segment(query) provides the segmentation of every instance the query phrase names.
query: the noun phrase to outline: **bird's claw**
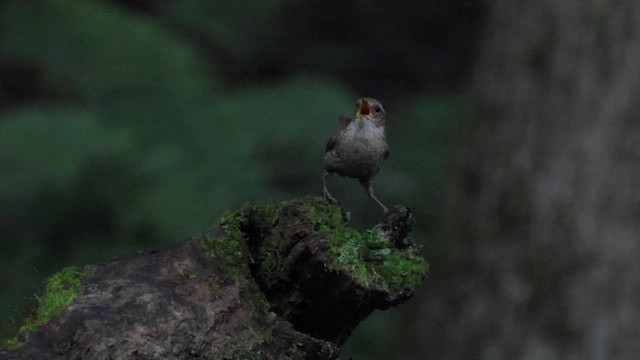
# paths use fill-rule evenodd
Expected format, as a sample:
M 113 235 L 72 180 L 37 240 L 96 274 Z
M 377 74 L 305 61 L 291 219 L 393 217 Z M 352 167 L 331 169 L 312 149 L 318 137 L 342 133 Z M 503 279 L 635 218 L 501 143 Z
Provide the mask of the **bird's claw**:
M 323 191 L 323 196 L 326 201 L 333 205 L 340 205 L 340 202 L 336 199 L 326 190 Z

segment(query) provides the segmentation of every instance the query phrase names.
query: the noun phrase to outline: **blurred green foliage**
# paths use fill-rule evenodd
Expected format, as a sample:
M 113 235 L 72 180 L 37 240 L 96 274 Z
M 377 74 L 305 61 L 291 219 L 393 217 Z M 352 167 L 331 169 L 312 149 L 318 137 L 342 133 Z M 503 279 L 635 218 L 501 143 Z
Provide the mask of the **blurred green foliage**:
M 391 154 L 376 182 L 376 192 L 384 202 L 411 205 L 418 220 L 415 239 L 426 238 L 437 224 L 435 213 L 451 151 L 465 115 L 463 98 L 455 93 L 466 70 L 461 51 L 471 39 L 445 46 L 438 43 L 435 57 L 461 53 L 448 71 L 431 69 L 429 40 L 434 35 L 425 19 L 438 19 L 445 10 L 457 15 L 461 23 L 469 25 L 459 3 L 439 0 L 422 7 L 404 4 L 413 11 L 398 11 L 382 1 L 311 2 L 263 1 L 107 1 L 71 0 L 29 1 L 12 0 L 0 3 L 0 336 L 6 336 L 35 301 L 33 295 L 41 290 L 43 277 L 64 266 L 97 262 L 132 251 L 167 248 L 206 228 L 225 211 L 234 210 L 243 202 L 283 200 L 320 192 L 321 160 L 326 140 L 337 130 L 338 115 L 350 115 L 357 96 L 380 97 L 387 110 Z M 364 230 L 381 216 L 355 180 L 331 178 L 331 189 L 351 212 L 354 224 Z M 369 344 L 368 355 L 385 344 L 362 340 L 380 333 L 380 324 L 392 321 L 387 317 L 357 332 L 349 353 L 357 357 L 363 353 L 357 344 Z M 387 31 L 382 42 L 381 29 Z

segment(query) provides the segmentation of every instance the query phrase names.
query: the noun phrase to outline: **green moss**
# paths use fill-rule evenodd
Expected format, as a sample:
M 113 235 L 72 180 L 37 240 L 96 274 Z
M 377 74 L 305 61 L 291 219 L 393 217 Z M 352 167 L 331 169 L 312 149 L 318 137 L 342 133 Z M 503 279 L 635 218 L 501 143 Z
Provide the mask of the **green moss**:
M 246 244 L 236 224 L 226 224 L 222 226 L 227 232 L 225 236 L 207 235 L 203 238 L 202 242 L 207 255 L 215 259 L 227 272 L 231 278 L 236 282 L 240 282 L 246 273 L 244 268 L 246 265 Z
M 329 204 L 321 197 L 307 197 L 270 206 L 246 204 L 236 212 L 224 214 L 216 228 L 224 229 L 209 231 L 202 239 L 204 249 L 209 256 L 226 271 L 241 289 L 243 295 L 251 300 L 255 308 L 252 322 L 254 331 L 270 331 L 268 326 L 261 326 L 271 313 L 272 305 L 275 310 L 279 308 L 278 303 L 270 304 L 258 285 L 271 289 L 287 289 L 292 259 L 287 255 L 298 239 L 308 235 L 326 235 L 330 253 L 334 255 L 326 266 L 328 271 L 348 273 L 364 286 L 385 291 L 399 292 L 410 291 L 423 280 L 428 266 L 416 246 L 409 246 L 403 249 L 397 249 L 379 225 L 362 233 L 348 226 L 349 215 L 339 207 Z M 286 298 L 289 305 L 297 301 L 296 295 L 292 294 Z
M 399 290 L 416 285 L 424 278 L 427 269 L 427 265 L 424 259 L 415 248 L 411 248 L 402 252 L 391 252 L 381 264 L 373 268 L 388 285 L 393 290 Z
M 281 253 L 280 248 L 279 237 L 275 233 L 266 238 L 262 246 L 262 250 L 257 261 L 261 264 L 258 275 L 262 283 L 264 283 L 268 288 L 287 281 L 289 263 L 287 258 L 279 255 Z
M 340 207 L 329 204 L 322 197 L 312 197 L 310 198 L 304 198 L 305 201 L 301 207 L 306 212 L 309 219 L 314 225 L 314 230 L 322 232 L 328 232 L 339 229 L 352 229 L 345 227 L 349 219 L 349 214 L 344 212 Z M 284 203 L 280 206 L 290 204 L 288 203 Z
M 341 208 L 329 204 L 321 198 L 313 198 L 305 208 L 309 218 L 314 224 L 314 230 L 329 235 L 331 250 L 336 256 L 332 266 L 335 271 L 347 271 L 356 275 L 364 285 L 379 287 L 393 291 L 401 291 L 412 287 L 422 281 L 427 271 L 427 265 L 417 246 L 411 246 L 405 249 L 398 249 L 393 245 L 379 225 L 377 225 L 361 234 L 353 228 L 348 227 L 348 215 L 342 212 Z
M 224 234 L 214 235 L 210 232 L 202 238 L 202 242 L 205 252 L 220 265 L 233 281 L 237 283 L 244 295 L 253 303 L 255 310 L 255 316 L 260 316 L 269 312 L 269 303 L 252 278 L 249 267 L 250 257 L 246 236 L 246 231 L 249 224 L 249 216 L 264 221 L 271 221 L 275 214 L 270 206 L 245 204 L 239 211 L 225 213 L 221 218 L 217 227 L 224 229 Z M 220 296 L 214 288 L 211 293 L 214 298 Z
M 75 266 L 65 268 L 47 279 L 44 294 L 41 298 L 38 298 L 39 305 L 31 317 L 26 320 L 24 325 L 20 327 L 15 337 L 5 341 L 5 346 L 10 349 L 15 349 L 24 345 L 28 340 L 29 335 L 37 330 L 61 311 L 70 306 L 84 290 L 83 278 L 93 275 L 89 272 L 79 272 Z

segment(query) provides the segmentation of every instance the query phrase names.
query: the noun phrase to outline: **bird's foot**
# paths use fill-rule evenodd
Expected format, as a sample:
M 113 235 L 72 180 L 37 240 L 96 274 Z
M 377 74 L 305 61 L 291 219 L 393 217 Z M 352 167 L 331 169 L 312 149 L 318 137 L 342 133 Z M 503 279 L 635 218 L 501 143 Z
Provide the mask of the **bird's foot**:
M 340 205 L 340 202 L 332 196 L 326 188 L 324 189 L 323 190 L 323 196 L 328 203 L 335 205 Z

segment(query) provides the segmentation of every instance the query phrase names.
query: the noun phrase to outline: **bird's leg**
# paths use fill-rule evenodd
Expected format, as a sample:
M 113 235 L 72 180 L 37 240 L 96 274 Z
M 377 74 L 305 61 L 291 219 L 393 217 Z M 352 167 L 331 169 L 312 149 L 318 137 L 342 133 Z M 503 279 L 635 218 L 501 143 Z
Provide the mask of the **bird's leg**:
M 389 212 L 388 208 L 374 195 L 372 180 L 367 180 L 365 181 L 361 181 L 361 183 L 365 188 L 368 195 L 371 198 L 375 201 L 382 207 L 383 211 L 385 214 Z
M 330 173 L 325 171 L 325 172 L 322 177 L 323 187 L 323 196 L 329 203 L 334 204 L 339 204 L 339 201 L 332 196 L 328 189 L 326 183 L 326 179 L 332 174 Z

